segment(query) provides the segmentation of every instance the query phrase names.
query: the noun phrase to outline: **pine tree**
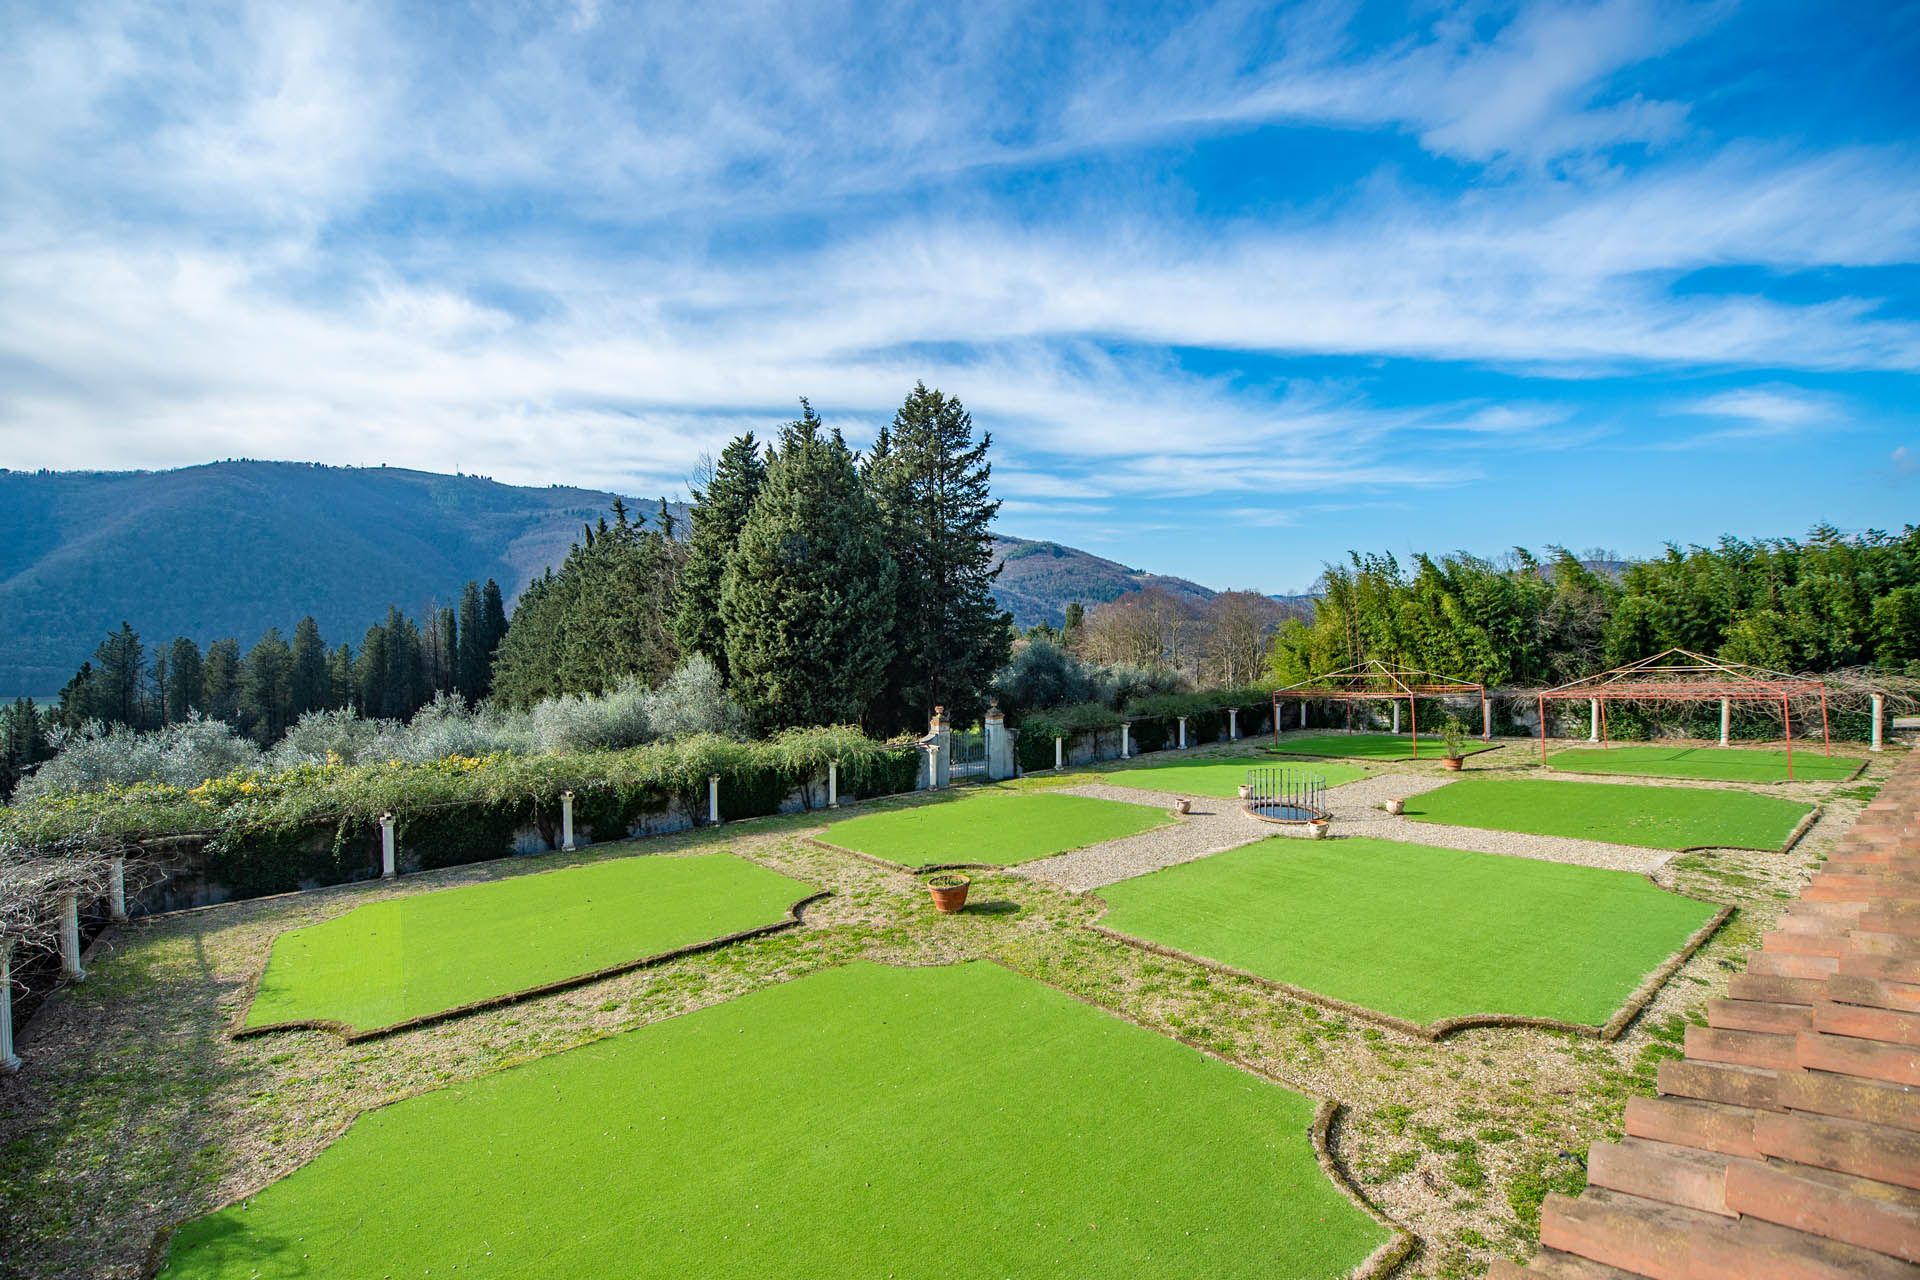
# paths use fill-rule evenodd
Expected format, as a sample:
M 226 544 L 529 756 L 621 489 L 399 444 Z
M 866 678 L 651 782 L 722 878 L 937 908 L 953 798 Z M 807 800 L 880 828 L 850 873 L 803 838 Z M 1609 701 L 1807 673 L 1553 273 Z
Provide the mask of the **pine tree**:
M 482 695 L 483 677 L 490 662 L 481 648 L 485 640 L 481 590 L 477 582 L 469 581 L 463 590 L 457 616 L 458 640 L 456 658 L 456 688 L 471 702 L 477 702 Z
M 750 431 L 734 439 L 724 448 L 705 485 L 694 490 L 695 503 L 690 512 L 691 530 L 679 576 L 674 623 L 675 635 L 683 651 L 703 653 L 719 667 L 724 677 L 727 673 L 726 638 L 720 610 L 721 585 L 727 563 L 767 476 L 760 445 Z
M 195 640 L 184 636 L 174 638 L 168 650 L 168 672 L 165 693 L 165 718 L 170 724 L 186 721 L 195 710 L 204 710 L 206 705 L 202 654 Z
M 893 652 L 892 627 L 897 572 L 880 531 L 878 514 L 859 477 L 856 459 L 837 432 L 823 435 L 820 421 L 803 399 L 803 417 L 784 428 L 765 480 L 722 576 L 721 608 L 734 693 L 762 729 L 861 721 L 879 690 Z
M 327 687 L 328 697 L 325 705 L 329 709 L 349 709 L 355 704 L 357 692 L 354 670 L 354 656 L 350 645 L 343 643 L 328 655 L 327 666 Z
M 990 433 L 974 440 L 971 419 L 961 403 L 919 383 L 880 435 L 864 471 L 887 541 L 899 568 L 895 607 L 897 647 L 878 709 L 881 729 L 896 730 L 922 726 L 935 706 L 943 705 L 964 723 L 980 713 L 989 683 L 1011 655 L 1012 621 L 991 595 L 998 568 L 993 562 L 991 526 L 999 507 L 990 492 Z
M 331 702 L 327 652 L 316 619 L 307 615 L 296 626 L 292 646 L 292 669 L 290 677 L 291 710 L 295 719 L 308 712 L 328 707 Z
M 442 607 L 434 612 L 429 636 L 424 646 L 429 687 L 437 693 L 458 690 L 459 646 L 459 627 L 454 607 Z
M 238 700 L 241 660 L 237 639 L 225 638 L 208 645 L 202 666 L 205 704 L 204 711 L 209 717 L 237 724 L 239 712 Z
M 476 686 L 474 697 L 478 699 L 490 696 L 493 684 L 493 666 L 498 649 L 508 633 L 509 626 L 502 592 L 497 581 L 489 577 L 482 590 L 482 611 L 480 640 L 476 646 L 478 661 L 473 676 Z
M 137 728 L 145 728 L 143 715 L 146 666 L 143 646 L 128 622 L 123 621 L 121 628 L 107 637 L 96 650 L 92 662 L 92 676 L 82 693 L 86 717 Z
M 293 711 L 292 683 L 294 660 L 292 649 L 277 628 L 270 628 L 248 652 L 242 664 L 239 699 L 241 729 L 263 745 L 270 745 L 281 737 L 291 722 Z

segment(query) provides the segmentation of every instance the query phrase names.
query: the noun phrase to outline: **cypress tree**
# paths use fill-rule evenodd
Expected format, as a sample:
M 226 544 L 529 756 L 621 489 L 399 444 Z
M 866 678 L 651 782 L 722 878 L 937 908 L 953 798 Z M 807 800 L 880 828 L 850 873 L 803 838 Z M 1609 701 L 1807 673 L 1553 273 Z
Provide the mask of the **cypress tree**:
M 999 571 L 993 562 L 991 525 L 1000 505 L 990 494 L 989 433 L 975 441 L 970 416 L 959 401 L 919 383 L 881 434 L 864 470 L 889 547 L 899 567 L 895 606 L 896 650 L 878 710 L 883 730 L 919 728 L 938 704 L 965 722 L 982 711 L 986 688 L 1011 655 L 1012 619 L 995 601 L 991 589 Z
M 726 636 L 720 608 L 721 585 L 727 563 L 767 476 L 767 467 L 753 433 L 747 432 L 731 441 L 723 450 L 705 486 L 696 488 L 690 514 L 691 530 L 679 576 L 674 622 L 675 635 L 683 651 L 705 654 L 727 675 Z
M 171 724 L 187 720 L 194 710 L 205 710 L 206 704 L 202 656 L 198 644 L 188 636 L 173 639 L 168 651 L 168 674 L 165 696 L 165 717 Z
M 861 721 L 878 691 L 893 653 L 892 633 L 896 570 L 881 533 L 877 511 L 859 477 L 856 460 L 838 433 L 823 434 L 821 422 L 803 399 L 803 417 L 787 426 L 721 580 L 721 612 L 734 693 L 762 729 Z
M 208 646 L 202 665 L 205 705 L 203 709 L 207 716 L 231 723 L 237 723 L 239 713 L 238 696 L 239 692 L 241 659 L 237 639 L 225 638 L 214 642 Z
M 330 705 L 328 657 L 316 620 L 311 616 L 306 616 L 296 626 L 291 650 L 292 666 L 290 678 L 291 711 L 294 719 L 310 711 L 324 709 Z
M 458 690 L 459 644 L 459 631 L 455 608 L 443 607 L 434 612 L 429 636 L 424 645 L 428 685 L 436 693 Z
M 485 624 L 481 591 L 478 582 L 469 581 L 463 590 L 458 609 L 458 634 L 456 672 L 456 687 L 472 703 L 483 695 L 486 671 L 490 665 L 488 653 L 482 648 L 485 642 Z

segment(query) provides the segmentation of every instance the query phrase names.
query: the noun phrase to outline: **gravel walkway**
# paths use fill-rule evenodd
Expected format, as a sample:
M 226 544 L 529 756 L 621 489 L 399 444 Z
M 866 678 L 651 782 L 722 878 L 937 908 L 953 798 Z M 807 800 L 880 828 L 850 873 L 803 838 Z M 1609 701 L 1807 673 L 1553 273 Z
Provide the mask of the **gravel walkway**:
M 1421 823 L 1387 814 L 1377 806 L 1389 799 L 1405 799 L 1457 780 L 1446 774 L 1383 773 L 1327 789 L 1333 836 L 1364 836 L 1617 870 L 1651 873 L 1673 856 L 1671 852 L 1593 841 Z M 1308 839 L 1305 827 L 1264 822 L 1241 813 L 1237 800 L 1190 796 L 1194 806 L 1189 817 L 1153 831 L 1012 867 L 1014 873 L 1043 879 L 1075 891 L 1087 891 L 1165 867 L 1198 859 L 1272 835 Z M 1062 788 L 1060 792 L 1169 809 L 1179 793 L 1147 791 L 1095 783 Z

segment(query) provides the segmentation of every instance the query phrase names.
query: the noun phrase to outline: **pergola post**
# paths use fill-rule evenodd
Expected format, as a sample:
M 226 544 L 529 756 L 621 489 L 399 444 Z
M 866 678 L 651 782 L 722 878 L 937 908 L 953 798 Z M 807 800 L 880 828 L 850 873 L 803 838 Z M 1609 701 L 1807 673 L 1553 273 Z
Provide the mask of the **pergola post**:
M 125 923 L 128 919 L 125 894 L 125 857 L 120 855 L 115 855 L 109 861 L 109 917 L 115 923 Z
M 562 851 L 571 852 L 576 850 L 573 806 L 575 793 L 571 790 L 566 790 L 561 794 L 562 808 Z
M 828 808 L 839 808 L 838 785 L 838 760 L 832 758 L 829 762 L 828 779 Z
M 1782 701 L 1786 759 L 1786 777 L 1788 781 L 1793 781 L 1790 697 L 1783 696 Z
M 1187 730 L 1188 724 L 1188 717 L 1181 715 L 1178 719 L 1178 749 L 1185 750 L 1188 744 Z
M 1300 729 L 1304 731 L 1309 726 L 1309 713 L 1310 705 L 1309 700 L 1303 697 L 1300 702 Z
M 1057 771 L 1064 768 L 1064 737 L 1057 734 L 1054 738 L 1054 768 Z
M 76 983 L 85 979 L 85 975 L 80 956 L 80 935 L 77 892 L 68 892 L 63 898 L 59 928 L 59 949 L 62 978 Z
M 1391 704 L 1392 708 L 1392 733 L 1398 735 L 1401 731 L 1401 721 L 1400 706 L 1398 700 L 1393 700 Z
M 1480 701 L 1480 705 L 1482 713 L 1483 730 L 1482 741 L 1490 741 L 1491 731 L 1490 704 L 1483 691 Z
M 1600 742 L 1600 723 L 1601 719 L 1600 702 L 1597 698 L 1590 700 L 1590 729 L 1589 742 Z
M 13 1073 L 21 1069 L 22 1063 L 15 1051 L 12 1018 L 11 968 L 12 938 L 0 938 L 0 1073 Z
M 1547 714 L 1545 710 L 1546 702 L 1544 694 L 1538 696 L 1539 732 L 1541 764 L 1545 767 L 1547 760 L 1547 749 L 1546 745 L 1547 729 Z
M 1885 703 L 1884 694 L 1876 692 L 1871 695 L 1871 711 L 1872 717 L 1870 751 L 1879 752 L 1883 751 L 1883 726 Z
M 719 796 L 720 774 L 710 774 L 708 781 L 708 820 L 710 824 L 720 823 Z
M 1238 719 L 1238 708 L 1228 708 L 1229 724 L 1229 741 L 1235 741 L 1239 740 Z
M 382 843 L 382 878 L 390 879 L 396 877 L 397 871 L 395 820 L 393 813 L 389 812 L 381 815 L 379 819 Z
M 1719 745 L 1724 748 L 1730 745 L 1731 700 L 1723 697 L 1720 702 L 1720 724 Z
M 1124 720 L 1121 725 L 1121 743 L 1120 758 L 1124 760 L 1130 758 L 1130 722 Z

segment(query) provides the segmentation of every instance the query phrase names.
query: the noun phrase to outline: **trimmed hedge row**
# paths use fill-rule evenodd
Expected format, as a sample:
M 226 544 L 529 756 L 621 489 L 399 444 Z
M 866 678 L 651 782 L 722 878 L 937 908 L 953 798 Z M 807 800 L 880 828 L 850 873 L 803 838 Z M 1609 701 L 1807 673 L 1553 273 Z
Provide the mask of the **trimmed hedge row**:
M 1241 710 L 1243 733 L 1252 732 L 1253 717 L 1263 717 L 1270 712 L 1270 694 L 1259 686 L 1197 692 L 1152 695 L 1130 703 L 1123 713 L 1096 701 L 1027 712 L 1019 720 L 1015 750 L 1020 769 L 1030 772 L 1053 768 L 1053 738 L 1071 738 L 1084 733 L 1117 732 L 1122 722 L 1130 722 L 1130 744 L 1136 753 L 1154 752 L 1178 741 L 1177 721 L 1184 715 L 1188 720 L 1188 743 L 1198 745 L 1215 741 L 1226 732 L 1229 707 Z

